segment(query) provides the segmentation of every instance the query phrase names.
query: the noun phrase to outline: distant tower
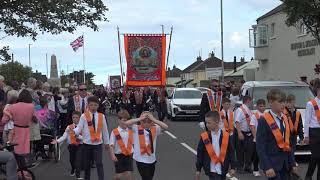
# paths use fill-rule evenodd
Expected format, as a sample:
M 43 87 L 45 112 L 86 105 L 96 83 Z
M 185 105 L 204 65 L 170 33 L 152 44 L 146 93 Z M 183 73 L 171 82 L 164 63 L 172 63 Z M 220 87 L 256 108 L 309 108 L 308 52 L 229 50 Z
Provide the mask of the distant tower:
M 51 65 L 50 74 L 50 78 L 58 78 L 58 74 L 57 61 L 56 56 L 53 54 L 51 57 Z
M 50 79 L 49 78 L 48 82 L 51 86 L 52 87 L 61 87 L 61 81 L 59 77 L 58 76 L 57 60 L 55 55 L 52 55 L 51 58 Z

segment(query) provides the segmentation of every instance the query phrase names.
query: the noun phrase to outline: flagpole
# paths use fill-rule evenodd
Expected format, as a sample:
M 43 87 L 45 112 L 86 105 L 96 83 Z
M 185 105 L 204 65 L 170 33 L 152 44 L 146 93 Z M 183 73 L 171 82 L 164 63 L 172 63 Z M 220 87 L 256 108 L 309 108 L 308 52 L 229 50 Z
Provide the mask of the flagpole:
M 171 43 L 173 30 L 173 26 L 172 25 L 170 34 L 169 45 L 167 55 L 166 69 L 165 71 L 167 71 L 168 67 L 169 55 L 171 47 Z
M 119 26 L 117 26 L 118 39 L 119 51 L 119 55 L 120 65 L 121 77 L 121 81 L 120 86 L 121 86 L 124 84 L 123 77 L 122 61 L 121 51 L 121 47 L 120 36 Z M 122 82 L 122 85 L 121 84 Z
M 83 65 L 84 79 L 84 84 L 86 84 L 86 77 L 85 72 L 86 74 L 85 65 L 85 47 L 84 34 L 83 35 Z

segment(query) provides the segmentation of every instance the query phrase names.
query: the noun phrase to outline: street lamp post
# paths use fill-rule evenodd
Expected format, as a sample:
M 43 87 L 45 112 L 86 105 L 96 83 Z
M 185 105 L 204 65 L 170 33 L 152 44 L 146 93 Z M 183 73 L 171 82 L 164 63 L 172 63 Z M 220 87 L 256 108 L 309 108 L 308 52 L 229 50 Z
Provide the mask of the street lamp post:
M 31 69 L 31 45 L 33 44 L 29 44 L 29 66 Z
M 221 66 L 222 70 L 221 77 L 221 81 L 223 84 L 224 80 L 224 35 L 223 20 L 223 0 L 220 0 L 221 16 L 221 58 L 222 62 Z

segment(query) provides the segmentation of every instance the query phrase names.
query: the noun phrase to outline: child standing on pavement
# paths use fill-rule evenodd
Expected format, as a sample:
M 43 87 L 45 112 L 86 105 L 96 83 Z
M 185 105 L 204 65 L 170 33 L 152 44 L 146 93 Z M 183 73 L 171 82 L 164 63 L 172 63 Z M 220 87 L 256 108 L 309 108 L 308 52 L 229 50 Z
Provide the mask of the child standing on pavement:
M 166 124 L 156 119 L 151 113 L 146 111 L 147 112 L 143 112 L 139 118 L 126 121 L 127 126 L 132 126 L 134 143 L 134 151 L 133 158 L 136 162 L 138 170 L 142 180 L 152 180 L 154 175 L 156 162 L 156 156 L 155 154 L 156 150 L 156 146 L 157 136 L 161 134 L 161 131 L 167 129 L 168 127 Z M 140 125 L 137 125 L 138 122 L 140 122 Z
M 261 175 L 259 171 L 259 160 L 258 155 L 256 149 L 256 132 L 258 124 L 258 120 L 263 116 L 265 109 L 266 103 L 264 99 L 258 99 L 256 105 L 257 110 L 256 112 L 252 114 L 250 122 L 250 128 L 254 138 L 253 141 L 254 145 L 253 162 L 254 167 L 253 174 L 256 177 L 262 176 Z
M 235 162 L 235 157 L 233 144 L 229 140 L 229 133 L 226 131 L 219 128 L 220 117 L 218 111 L 209 111 L 205 116 L 205 120 L 208 131 L 202 132 L 200 140 L 197 148 L 196 173 L 196 180 L 200 180 L 200 174 L 202 167 L 205 173 L 209 178 L 209 180 L 225 180 L 227 174 L 229 170 L 229 166 L 231 165 L 231 169 L 229 173 L 230 176 L 233 176 L 235 172 L 234 170 L 236 165 Z
M 81 116 L 79 124 L 75 129 L 70 128 L 76 135 L 80 135 L 82 132 L 83 141 L 83 145 L 82 149 L 84 158 L 85 180 L 90 180 L 91 172 L 91 163 L 93 159 L 96 164 L 97 171 L 98 175 L 98 180 L 104 180 L 104 174 L 102 158 L 103 148 L 104 144 L 108 150 L 109 148 L 109 136 L 108 129 L 105 117 L 103 114 L 97 112 L 99 105 L 99 101 L 98 97 L 94 96 L 90 96 L 87 100 L 89 109 Z
M 127 180 L 131 180 L 132 178 L 133 164 L 132 156 L 133 152 L 133 130 L 129 129 L 126 123 L 130 117 L 130 116 L 127 110 L 120 110 L 118 113 L 118 122 L 119 126 L 112 131 L 110 137 L 110 152 L 112 160 L 114 161 L 116 174 L 114 178 L 116 180 L 124 179 Z
M 80 177 L 82 162 L 81 152 L 82 136 L 80 135 L 75 135 L 71 130 L 70 132 L 70 128 L 76 128 L 78 125 L 80 119 L 81 113 L 77 111 L 74 111 L 72 115 L 72 119 L 73 123 L 68 126 L 67 127 L 62 137 L 61 136 L 58 140 L 54 140 L 53 139 L 52 144 L 59 144 L 66 140 L 67 140 L 69 153 L 69 159 L 71 167 L 71 171 L 70 176 L 74 176 L 76 175 L 77 180 L 84 179 Z

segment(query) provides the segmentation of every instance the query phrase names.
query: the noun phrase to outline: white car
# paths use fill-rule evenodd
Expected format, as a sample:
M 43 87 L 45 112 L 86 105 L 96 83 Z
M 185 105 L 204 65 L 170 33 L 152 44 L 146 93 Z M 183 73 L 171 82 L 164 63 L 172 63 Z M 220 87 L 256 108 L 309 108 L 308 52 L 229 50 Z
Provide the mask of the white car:
M 168 113 L 172 120 L 179 118 L 197 117 L 199 116 L 201 100 L 202 99 L 202 95 L 201 91 L 195 88 L 177 88 L 173 90 L 172 94 L 168 99 L 168 104 L 167 102 L 168 108 Z
M 255 105 L 258 99 L 264 99 L 267 103 L 267 99 L 266 97 L 268 92 L 272 89 L 279 89 L 287 95 L 291 94 L 295 96 L 296 100 L 296 107 L 301 113 L 302 118 L 302 122 L 304 122 L 305 114 L 305 108 L 308 101 L 314 98 L 314 96 L 311 90 L 308 85 L 302 82 L 279 81 L 251 81 L 244 83 L 241 89 L 240 96 L 240 100 L 242 100 L 244 96 L 252 96 L 253 104 L 249 107 L 253 112 L 257 111 L 253 105 Z M 296 156 L 310 155 L 311 153 L 308 146 L 303 144 L 297 144 L 297 149 L 295 153 Z M 270 109 L 268 102 L 266 108 Z M 239 101 L 238 106 L 242 105 Z

